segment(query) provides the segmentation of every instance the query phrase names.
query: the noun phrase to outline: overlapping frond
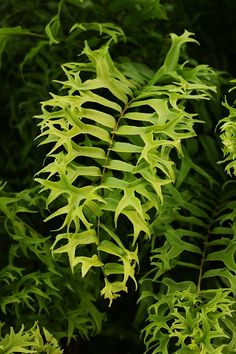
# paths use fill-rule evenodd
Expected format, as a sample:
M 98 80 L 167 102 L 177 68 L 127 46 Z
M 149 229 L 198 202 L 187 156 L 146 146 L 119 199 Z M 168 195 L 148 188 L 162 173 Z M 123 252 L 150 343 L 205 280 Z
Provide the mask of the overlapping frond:
M 24 315 L 24 325 L 28 329 L 36 319 L 49 330 L 53 332 L 56 338 L 67 337 L 69 342 L 76 332 L 86 338 L 100 331 L 104 317 L 95 304 L 96 297 L 99 293 L 97 282 L 92 273 L 85 281 L 79 274 L 73 275 L 65 262 L 56 262 L 51 255 L 50 247 L 52 243 L 45 237 L 33 229 L 28 217 L 34 215 L 33 210 L 41 198 L 37 194 L 35 190 L 26 190 L 19 193 L 7 193 L 2 186 L 0 193 L 0 216 L 1 236 L 3 240 L 0 275 L 0 299 L 1 321 L 11 320 L 13 312 L 20 321 Z M 22 332 L 16 333 L 11 331 L 10 337 L 7 336 L 4 340 L 0 338 L 0 353 L 16 352 L 14 345 L 22 337 L 27 338 L 29 332 Z M 4 327 L 4 333 L 8 332 L 9 328 L 6 323 Z M 50 312 L 50 324 L 46 323 Z M 30 345 L 26 340 L 25 349 Z M 10 245 L 4 240 L 11 241 Z
M 235 105 L 230 105 L 225 99 L 224 105 L 228 111 L 228 116 L 221 120 L 220 123 L 220 128 L 221 132 L 220 137 L 223 145 L 222 148 L 225 159 L 221 162 L 225 163 L 226 162 L 227 163 L 225 168 L 226 172 L 230 175 L 236 175 L 236 160 L 235 162 L 236 156 L 236 110 Z M 236 80 L 232 80 L 235 84 Z
M 235 197 L 231 189 L 225 192 L 223 196 L 220 189 L 216 194 L 217 187 L 214 188 L 214 193 L 205 185 L 203 177 L 199 179 L 195 175 L 194 179 L 188 177 L 179 191 L 174 185 L 166 187 L 165 203 L 153 225 L 153 255 L 151 256 L 152 272 L 147 276 L 147 280 L 161 285 L 158 291 L 144 292 L 141 298 L 148 296 L 154 297 L 153 304 L 149 307 L 147 319 L 148 323 L 143 331 L 144 338 L 147 348 L 147 353 L 233 353 L 236 349 L 236 339 L 234 335 L 236 330 L 235 317 L 235 278 L 236 272 L 235 249 Z
M 234 317 L 235 301 L 228 290 L 224 289 L 218 289 L 206 291 L 199 293 L 195 291 L 191 282 L 180 282 L 176 283 L 167 279 L 163 279 L 163 284 L 167 289 L 148 310 L 148 316 L 149 324 L 145 327 L 144 334 L 144 341 L 148 349 L 146 353 L 156 354 L 161 353 L 165 354 L 174 353 L 182 354 L 203 353 L 210 354 L 235 353 L 235 325 Z
M 11 353 L 35 353 L 58 354 L 62 354 L 63 352 L 58 345 L 57 341 L 49 331 L 45 328 L 40 329 L 36 321 L 36 323 L 30 329 L 26 330 L 23 325 L 19 331 L 15 332 L 11 326 L 10 332 L 5 335 L 5 336 L 0 334 L 0 354 Z

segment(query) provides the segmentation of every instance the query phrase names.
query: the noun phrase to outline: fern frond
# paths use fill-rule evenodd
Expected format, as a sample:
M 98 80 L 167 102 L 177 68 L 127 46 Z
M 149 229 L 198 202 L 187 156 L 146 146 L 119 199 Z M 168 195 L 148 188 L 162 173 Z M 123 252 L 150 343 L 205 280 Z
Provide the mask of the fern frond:
M 67 337 L 68 343 L 78 333 L 83 337 L 89 338 L 89 336 L 98 333 L 101 329 L 104 316 L 95 306 L 95 300 L 99 293 L 97 277 L 90 273 L 85 282 L 77 272 L 74 276 L 62 259 L 58 262 L 53 259 L 50 249 L 51 244 L 48 239 L 33 229 L 31 221 L 32 212 L 39 204 L 41 198 L 38 194 L 38 187 L 31 190 L 27 190 L 17 193 L 6 192 L 2 186 L 0 193 L 0 219 L 2 235 L 4 242 L 2 248 L 4 257 L 1 258 L 0 281 L 1 292 L 0 297 L 1 320 L 10 323 L 15 329 L 22 325 L 22 319 L 24 315 L 24 324 L 28 329 L 36 319 L 41 327 L 45 325 L 58 338 Z M 86 231 L 80 241 L 85 244 L 89 244 L 89 238 Z M 48 316 L 50 312 L 50 323 L 48 326 Z M 4 344 L 4 353 L 8 352 Z M 5 326 L 5 333 L 10 329 Z M 11 315 L 15 313 L 16 319 Z M 57 259 L 61 256 L 57 254 Z
M 195 136 L 193 125 L 199 120 L 185 108 L 188 100 L 208 99 L 215 88 L 202 80 L 202 73 L 210 70 L 203 66 L 199 70 L 178 63 L 180 48 L 185 42 L 194 41 L 186 31 L 182 36 L 172 36 L 172 44 L 164 65 L 157 73 L 155 77 L 164 70 L 166 81 L 162 84 L 151 78 L 152 70 L 139 71 L 139 65 L 129 62 L 129 74 L 126 65 L 116 65 L 109 54 L 109 43 L 96 50 L 91 50 L 86 42 L 83 54 L 87 57 L 87 61 L 65 64 L 63 68 L 67 78 L 62 84 L 64 95 L 59 96 L 52 93 L 52 98 L 42 104 L 42 115 L 38 116 L 40 123 L 42 144 L 49 144 L 51 149 L 47 156 L 50 162 L 39 172 L 45 178 L 35 178 L 43 186 L 42 190 L 48 191 L 47 206 L 54 209 L 46 220 L 60 217 L 64 220 L 58 229 L 67 231 L 57 236 L 53 248 L 53 253 L 68 253 L 72 270 L 80 262 L 83 275 L 93 266 L 102 268 L 106 284 L 102 292 L 111 302 L 121 290 L 127 291 L 126 283 L 129 277 L 135 281 L 134 270 L 137 264 L 137 241 L 141 235 L 151 236 L 150 225 L 159 212 L 163 199 L 163 186 L 169 185 L 175 181 L 175 161 L 170 157 L 175 150 L 179 157 L 183 156 L 181 141 Z M 89 258 L 84 256 L 82 245 L 86 231 L 90 241 L 94 240 L 93 250 Z M 130 225 L 129 230 L 122 234 L 122 221 L 124 217 Z M 132 241 L 127 247 L 127 235 Z M 117 244 L 118 238 L 123 241 Z
M 232 189 L 226 190 L 223 196 L 220 188 L 214 187 L 214 194 L 204 183 L 204 176 L 195 175 L 193 180 L 189 171 L 185 180 L 179 189 L 171 185 L 165 187 L 165 204 L 160 208 L 160 212 L 153 225 L 153 254 L 151 258 L 152 271 L 147 275 L 147 279 L 160 283 L 159 291 L 144 292 L 143 297 L 148 296 L 154 297 L 153 303 L 149 308 L 149 313 L 147 318 L 149 322 L 143 330 L 144 339 L 147 347 L 147 353 L 232 353 L 236 351 L 236 343 L 234 333 L 236 329 L 235 322 L 235 276 L 236 272 L 235 249 L 235 205 Z
M 227 163 L 225 169 L 228 174 L 231 175 L 231 174 L 236 175 L 236 161 L 235 163 L 236 155 L 236 109 L 234 105 L 230 105 L 226 100 L 223 104 L 226 108 L 228 111 L 228 116 L 223 119 L 219 121 L 221 133 L 220 136 L 223 146 L 222 148 L 225 159 L 220 163 Z M 235 82 L 235 80 L 232 81 Z
M 232 334 L 236 329 L 235 325 L 226 329 L 224 326 L 227 322 L 233 324 L 232 320 L 235 309 L 235 299 L 230 295 L 230 291 L 225 289 L 205 290 L 200 293 L 193 291 L 192 284 L 186 281 L 180 283 L 170 282 L 169 279 L 163 279 L 163 284 L 165 284 L 168 290 L 159 297 L 158 301 L 149 307 L 148 314 L 148 319 L 149 323 L 144 330 L 144 341 L 148 349 L 146 353 L 158 354 L 179 353 L 177 354 L 194 353 L 205 353 L 210 354 L 233 353 L 236 349 L 236 344 L 235 339 L 231 342 Z
M 120 38 L 124 40 L 125 40 L 125 36 L 123 31 L 120 27 L 116 26 L 112 23 L 104 23 L 90 22 L 88 23 L 76 23 L 71 27 L 70 32 L 73 33 L 73 36 L 77 35 L 78 32 L 88 30 L 93 30 L 97 31 L 101 34 L 99 35 L 106 34 L 116 43 Z
M 37 323 L 35 323 L 31 329 L 27 330 L 22 326 L 20 330 L 16 333 L 11 326 L 10 333 L 5 335 L 4 337 L 0 337 L 0 354 L 11 353 L 36 353 L 57 354 L 61 354 L 64 352 L 60 348 L 56 340 L 53 336 L 48 330 L 44 328 L 41 331 Z
M 230 191 L 224 196 L 224 200 L 220 207 L 216 209 L 215 216 L 215 222 L 212 226 L 211 235 L 207 245 L 209 252 L 206 258 L 209 269 L 204 273 L 203 277 L 204 279 L 211 278 L 218 280 L 220 278 L 224 285 L 225 286 L 230 288 L 234 295 L 236 294 L 236 261 L 235 257 L 236 251 L 236 231 L 235 226 L 236 208 L 236 204 L 234 200 L 235 196 L 230 188 Z M 219 266 L 216 266 L 212 269 L 212 264 L 216 264 Z

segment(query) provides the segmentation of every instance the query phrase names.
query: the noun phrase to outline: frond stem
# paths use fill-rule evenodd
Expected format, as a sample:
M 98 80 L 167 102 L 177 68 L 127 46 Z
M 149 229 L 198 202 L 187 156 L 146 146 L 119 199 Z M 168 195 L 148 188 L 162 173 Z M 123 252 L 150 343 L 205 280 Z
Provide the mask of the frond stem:
M 206 239 L 204 243 L 204 247 L 200 264 L 200 268 L 199 273 L 197 287 L 198 292 L 202 291 L 201 290 L 201 286 L 204 269 L 204 266 L 207 254 L 208 244 L 209 239 L 214 222 L 216 211 L 216 206 L 212 212 L 212 213 L 209 224 L 208 225 L 206 235 Z
M 117 121 L 114 129 L 111 136 L 111 141 L 107 151 L 106 159 L 102 170 L 102 174 L 100 182 L 101 186 L 102 185 L 104 180 L 110 155 L 111 150 L 114 143 L 115 136 L 120 124 L 120 122 L 129 106 L 132 103 L 133 99 L 132 97 L 131 100 L 127 102 L 120 114 L 120 115 Z M 100 235 L 100 229 L 101 219 L 102 218 L 98 217 L 97 228 L 98 243 L 99 243 Z
M 103 167 L 101 179 L 101 184 L 103 183 L 108 162 L 110 156 L 110 152 L 113 146 L 114 142 L 114 140 L 115 136 L 120 124 L 120 122 L 126 112 L 126 111 L 131 103 L 132 103 L 133 99 L 133 97 L 125 106 L 122 111 L 119 118 L 116 123 L 115 127 L 112 133 L 110 146 L 109 146 L 107 150 L 107 154 L 105 162 Z

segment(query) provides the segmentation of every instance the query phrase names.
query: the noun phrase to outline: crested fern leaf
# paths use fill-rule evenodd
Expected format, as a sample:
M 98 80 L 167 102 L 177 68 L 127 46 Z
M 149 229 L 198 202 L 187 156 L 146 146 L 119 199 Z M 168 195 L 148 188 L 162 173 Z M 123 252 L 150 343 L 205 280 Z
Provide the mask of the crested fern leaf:
M 78 63 L 70 63 L 62 66 L 67 79 L 61 83 L 64 96 L 52 94 L 52 98 L 42 104 L 42 113 L 39 118 L 41 144 L 47 144 L 51 147 L 47 157 L 49 162 L 39 173 L 41 178 L 35 178 L 42 186 L 42 190 L 49 191 L 46 206 L 52 210 L 46 220 L 60 217 L 63 223 L 57 229 L 63 231 L 56 239 L 53 246 L 53 253 L 68 253 L 72 269 L 82 262 L 83 276 L 91 266 L 102 268 L 106 275 L 106 284 L 101 293 L 111 301 L 113 297 L 117 297 L 120 290 L 126 291 L 126 284 L 129 277 L 135 281 L 135 268 L 138 264 L 137 251 L 137 243 L 140 235 L 151 236 L 151 224 L 159 212 L 163 199 L 163 187 L 175 182 L 175 162 L 171 157 L 174 150 L 179 157 L 183 156 L 181 142 L 196 135 L 193 128 L 194 123 L 200 121 L 186 109 L 186 101 L 194 99 L 208 99 L 214 89 L 204 77 L 210 69 L 204 66 L 197 71 L 187 65 L 178 64 L 181 46 L 185 43 L 194 41 L 186 31 L 182 36 L 172 36 L 173 42 L 164 65 L 157 73 L 155 77 L 161 77 L 160 72 L 165 71 L 165 81 L 162 85 L 151 78 L 152 72 L 149 68 L 141 72 L 138 64 L 130 62 L 126 65 L 115 64 L 109 53 L 110 42 L 96 50 L 92 50 L 86 42 L 83 54 L 87 59 Z M 92 234 L 96 233 L 92 258 L 88 258 L 82 251 L 80 237 L 85 232 Z M 130 225 L 129 229 L 123 234 L 121 221 L 125 218 Z M 117 277 L 113 284 L 107 278 L 113 270 Z M 127 246 L 126 236 L 132 239 L 131 244 Z M 117 245 L 118 237 L 122 239 L 122 243 Z M 102 225 L 106 223 L 107 231 Z M 107 268 L 106 264 L 114 264 Z
M 153 230 L 152 251 L 151 262 L 153 269 L 147 277 L 162 284 L 158 292 L 150 292 L 143 296 L 153 296 L 153 304 L 149 307 L 148 322 L 143 331 L 144 339 L 147 349 L 147 353 L 189 353 L 193 352 L 216 353 L 233 353 L 236 349 L 234 334 L 236 329 L 235 322 L 235 278 L 236 270 L 235 251 L 235 204 L 232 189 L 226 189 L 223 196 L 220 188 L 214 187 L 214 194 L 204 183 L 205 175 L 195 175 L 193 181 L 190 171 L 179 189 L 171 185 L 165 187 L 165 203 L 161 206 L 159 214 L 152 226 Z M 178 274 L 177 283 L 172 280 Z M 179 299 L 175 304 L 175 296 Z M 199 185 L 195 184 L 199 178 Z M 208 183 L 212 182 L 207 177 Z
M 216 209 L 216 219 L 215 223 L 212 228 L 211 233 L 211 238 L 208 242 L 207 246 L 210 251 L 205 259 L 209 269 L 203 274 L 203 279 L 212 278 L 219 281 L 219 279 L 223 282 L 224 286 L 230 288 L 234 295 L 236 294 L 236 283 L 235 279 L 236 273 L 236 232 L 235 228 L 236 206 L 235 202 L 231 200 L 233 196 L 231 189 L 229 193 L 225 193 L 230 195 L 228 195 L 229 200 L 224 201 L 223 205 Z M 215 263 L 219 265 L 213 268 L 211 265 Z M 221 227 L 218 227 L 218 223 L 220 223 Z
M 101 34 L 99 35 L 105 34 L 109 36 L 116 44 L 120 38 L 124 40 L 125 40 L 125 36 L 124 33 L 121 28 L 111 23 L 104 23 L 90 22 L 88 23 L 75 23 L 70 30 L 70 31 L 73 35 L 73 37 L 79 33 L 79 32 L 87 30 L 92 30 L 97 31 Z
M 17 333 L 11 326 L 10 333 L 5 335 L 5 337 L 0 337 L 0 354 L 6 353 L 10 354 L 11 353 L 38 353 L 57 354 L 61 354 L 64 352 L 60 348 L 56 340 L 53 336 L 46 328 L 40 329 L 36 322 L 30 330 L 25 330 L 23 324 L 21 328 Z
M 236 119 L 235 121 L 236 114 L 236 110 L 235 105 L 231 105 L 225 100 L 224 104 L 223 104 L 229 112 L 227 117 L 226 117 L 220 121 L 220 130 L 221 132 L 220 137 L 223 145 L 222 150 L 223 150 L 223 154 L 225 158 L 221 163 L 227 163 L 225 168 L 226 172 L 230 175 L 236 175 L 236 161 L 235 163 L 236 155 L 236 147 L 235 143 L 236 129 Z M 234 83 L 235 81 L 236 80 L 231 81 Z
M 40 325 L 45 325 L 50 312 L 50 325 L 46 327 L 54 333 L 57 338 L 68 336 L 68 343 L 77 332 L 83 337 L 87 337 L 100 331 L 104 316 L 96 307 L 94 303 L 99 291 L 96 281 L 92 273 L 87 277 L 86 282 L 81 278 L 80 274 L 72 274 L 66 263 L 58 252 L 53 259 L 50 249 L 51 243 L 48 238 L 35 231 L 31 217 L 33 209 L 41 202 L 37 187 L 17 193 L 10 193 L 1 188 L 0 193 L 0 206 L 2 235 L 6 241 L 4 246 L 7 251 L 1 259 L 0 280 L 1 294 L 0 299 L 1 319 L 11 318 L 11 325 L 19 326 L 23 316 L 25 325 L 28 329 L 36 319 Z M 98 242 L 95 231 L 88 230 L 80 234 L 78 246 L 92 244 Z M 82 262 L 82 276 L 88 267 L 90 257 L 83 257 Z M 3 347 L 1 353 L 7 353 L 8 337 L 7 337 L 0 343 Z M 46 346 L 52 350 L 52 344 L 46 344 L 39 352 L 47 352 Z M 77 245 L 76 236 L 73 232 L 73 251 Z M 13 342 L 11 352 L 18 352 Z M 25 350 L 30 350 L 28 342 L 25 341 Z M 15 313 L 17 318 L 13 324 L 12 313 Z M 5 325 L 4 333 L 11 329 Z M 24 352 L 24 348 L 20 347 L 19 352 Z M 18 338 L 15 332 L 14 340 Z M 60 259 L 57 263 L 55 258 Z M 96 259 L 92 259 L 94 264 Z
M 143 332 L 144 337 L 144 341 L 148 349 L 145 353 L 161 354 L 176 353 L 180 354 L 189 353 L 204 353 L 208 354 L 221 353 L 231 353 L 235 352 L 235 341 L 230 341 L 230 334 L 236 329 L 235 325 L 227 332 L 223 326 L 224 322 L 231 322 L 234 312 L 235 300 L 229 295 L 229 291 L 224 289 L 219 289 L 208 291 L 204 291 L 200 293 L 192 291 L 191 286 L 187 282 L 175 283 L 164 280 L 163 281 L 169 290 L 159 298 L 157 302 L 150 306 L 148 315 L 149 323 Z

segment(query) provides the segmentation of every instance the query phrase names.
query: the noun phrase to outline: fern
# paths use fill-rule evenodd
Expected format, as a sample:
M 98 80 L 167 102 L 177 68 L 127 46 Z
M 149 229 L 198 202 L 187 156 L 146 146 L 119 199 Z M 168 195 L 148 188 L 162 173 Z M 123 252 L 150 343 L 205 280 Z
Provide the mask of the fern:
M 231 174 L 236 175 L 235 157 L 236 159 L 235 150 L 236 152 L 235 141 L 236 128 L 235 119 L 236 111 L 235 107 L 230 105 L 227 101 L 226 102 L 225 100 L 224 105 L 229 112 L 228 116 L 221 120 L 220 122 L 221 126 L 220 127 L 221 133 L 220 137 L 223 145 L 223 153 L 225 157 L 224 161 L 221 162 L 227 162 L 227 164 L 225 168 L 226 172 L 231 175 Z M 233 84 L 236 80 L 232 80 Z M 231 92 L 234 88 L 230 90 Z
M 51 161 L 39 172 L 47 177 L 35 179 L 48 191 L 47 206 L 60 205 L 47 217 L 45 221 L 66 214 L 58 230 L 66 230 L 57 236 L 52 249 L 54 254 L 67 252 L 72 270 L 80 263 L 83 277 L 92 266 L 101 268 L 104 275 L 105 286 L 100 292 L 111 302 L 122 291 L 127 291 L 127 282 L 130 277 L 135 282 L 135 269 L 138 264 L 137 239 L 151 236 L 150 225 L 157 215 L 163 200 L 162 187 L 175 181 L 175 163 L 170 156 L 175 150 L 179 157 L 183 155 L 181 141 L 194 136 L 193 124 L 199 120 L 193 114 L 186 111 L 185 101 L 209 99 L 214 87 L 209 85 L 204 78 L 211 71 L 205 66 L 191 67 L 186 64 L 178 64 L 181 46 L 185 43 L 194 41 L 186 30 L 182 36 L 172 35 L 172 44 L 163 66 L 155 73 L 145 67 L 140 72 L 140 66 L 131 63 L 120 65 L 113 62 L 109 54 L 109 42 L 98 50 L 91 50 L 86 43 L 83 53 L 87 57 L 87 61 L 62 65 L 68 80 L 62 82 L 62 88 L 65 94 L 60 96 L 52 94 L 52 98 L 42 104 L 41 126 L 41 144 L 49 144 L 53 146 L 47 156 Z M 131 224 L 127 235 L 121 235 L 120 229 L 124 218 Z M 91 256 L 85 256 L 82 248 L 93 244 Z
M 52 331 L 57 339 L 66 337 L 68 342 L 77 334 L 86 338 L 99 332 L 101 329 L 104 316 L 94 304 L 98 293 L 97 285 L 97 277 L 92 274 L 84 281 L 79 274 L 73 276 L 64 261 L 55 262 L 51 255 L 50 248 L 51 244 L 47 238 L 35 231 L 31 224 L 29 217 L 35 214 L 35 205 L 39 206 L 41 197 L 38 197 L 34 190 L 23 191 L 17 194 L 6 192 L 3 185 L 0 194 L 1 228 L 5 243 L 5 252 L 6 256 L 1 258 L 0 280 L 1 292 L 0 297 L 1 321 L 7 320 L 12 324 L 22 326 L 21 320 L 24 315 L 24 324 L 28 329 L 37 320 L 43 326 Z M 50 324 L 48 324 L 48 317 L 50 313 Z M 6 332 L 8 327 L 4 326 Z
M 235 190 L 232 178 L 235 174 L 235 105 L 227 93 L 222 107 L 220 99 L 229 83 L 228 74 L 197 63 L 204 62 L 233 73 L 234 63 L 233 3 L 214 6 L 204 1 L 189 5 L 186 1 L 164 2 L 157 0 L 52 0 L 48 3 L 12 0 L 0 3 L 0 68 L 2 76 L 1 113 L 1 179 L 9 181 L 0 188 L 0 218 L 1 240 L 0 275 L 0 353 L 62 353 L 56 340 L 62 340 L 64 346 L 76 341 L 82 351 L 84 340 L 101 333 L 101 337 L 86 343 L 86 351 L 96 348 L 107 352 L 110 341 L 126 352 L 144 351 L 148 354 L 163 353 L 215 353 L 230 354 L 236 352 L 235 283 Z M 184 27 L 191 28 L 201 41 L 201 49 L 192 45 L 197 42 L 187 30 L 180 36 L 173 33 L 166 38 L 168 32 L 182 33 Z M 122 297 L 104 315 L 105 301 L 111 304 L 117 297 Z M 40 169 L 36 180 L 42 186 L 35 186 L 31 175 Z M 38 115 L 41 134 L 31 117 Z M 35 139 L 37 134 L 41 149 L 36 150 Z M 106 338 L 105 350 L 101 346 L 103 338 Z M 39 108 L 38 102 L 42 102 L 42 115 Z M 137 334 L 142 327 L 140 342 Z
M 148 349 L 148 353 L 211 353 L 231 353 L 235 352 L 235 340 L 234 336 L 235 330 L 235 324 L 233 319 L 235 300 L 229 295 L 230 291 L 219 289 L 212 291 L 206 291 L 201 293 L 197 293 L 188 282 L 174 283 L 170 283 L 169 279 L 164 279 L 162 283 L 168 287 L 168 291 L 162 294 L 153 305 L 149 307 L 148 314 L 148 319 L 150 323 L 145 327 L 145 335 L 144 340 Z
M 23 325 L 19 331 L 20 332 L 15 332 L 13 328 L 10 329 L 10 333 L 4 336 L 0 335 L 0 353 L 4 354 L 17 353 L 33 353 L 56 354 L 61 354 L 64 352 L 60 348 L 56 340 L 44 327 L 41 332 L 37 323 L 35 323 L 32 328 L 26 331 Z
M 235 175 L 234 123 L 235 109 L 226 99 L 224 106 L 230 113 L 222 120 L 219 105 L 221 85 L 227 82 L 221 74 L 189 58 L 185 50 L 187 43 L 197 43 L 187 30 L 181 36 L 171 33 L 171 47 L 163 58 L 168 42 L 163 35 L 171 26 L 165 21 L 180 4 L 180 19 L 176 20 L 175 30 L 182 27 L 182 22 L 191 21 L 190 28 L 199 28 L 194 19 L 187 19 L 192 12 L 181 2 L 162 6 L 158 0 L 68 1 L 61 1 L 39 6 L 32 21 L 27 15 L 33 7 L 29 1 L 25 5 L 17 4 L 18 18 L 22 17 L 21 26 L 16 25 L 13 13 L 1 18 L 0 41 L 0 62 L 6 81 L 2 94 L 10 124 L 3 123 L 4 132 L 13 127 L 12 138 L 2 133 L 3 160 L 8 161 L 2 177 L 10 177 L 10 184 L 0 190 L 0 223 L 2 234 L 2 255 L 0 263 L 0 301 L 1 319 L 0 352 L 38 352 L 61 353 L 56 339 L 67 338 L 67 344 L 78 336 L 86 339 L 100 332 L 105 317 L 100 310 L 104 305 L 99 293 L 111 303 L 129 289 L 129 295 L 119 301 L 135 301 L 134 289 L 140 289 L 140 297 L 134 331 L 142 325 L 142 337 L 148 354 L 163 353 L 236 353 L 235 288 L 235 194 L 232 182 L 217 162 L 221 159 L 218 141 L 213 131 L 219 119 L 222 147 L 228 175 Z M 38 194 L 39 186 L 16 193 L 9 192 L 15 186 L 32 184 L 31 178 L 25 179 L 25 170 L 38 168 L 38 156 L 34 159 L 31 154 L 35 127 L 31 122 L 31 116 L 37 114 L 37 102 L 45 100 L 49 90 L 53 92 L 50 99 L 42 103 L 42 114 L 37 116 L 41 130 L 38 139 L 48 153 L 36 179 L 42 186 L 42 194 Z M 62 65 L 64 75 L 58 67 L 58 63 L 74 60 L 75 51 L 80 53 L 79 60 Z M 16 149 L 15 132 L 25 143 L 22 149 Z M 113 335 L 120 323 L 103 330 L 103 334 Z M 15 76 L 15 65 L 19 66 L 24 85 Z M 116 338 L 131 338 L 122 329 L 116 333 Z M 43 217 L 49 224 L 40 224 Z M 8 9 L 8 5 L 3 4 L 0 9 Z M 14 171 L 20 171 L 16 179 Z
M 222 196 L 221 190 L 214 186 L 214 193 L 208 189 L 202 176 L 196 175 L 192 179 L 191 172 L 179 190 L 172 186 L 166 187 L 168 202 L 162 209 L 153 226 L 154 232 L 151 261 L 153 269 L 145 281 L 150 282 L 149 278 L 160 284 L 157 292 L 153 289 L 143 292 L 141 299 L 147 297 L 153 297 L 153 302 L 148 309 L 147 324 L 143 331 L 144 339 L 148 353 L 234 353 L 236 349 L 235 334 L 236 330 L 235 315 L 235 274 L 236 270 L 235 255 L 235 234 L 234 230 L 235 216 L 235 204 L 233 200 L 232 190 L 228 191 Z

